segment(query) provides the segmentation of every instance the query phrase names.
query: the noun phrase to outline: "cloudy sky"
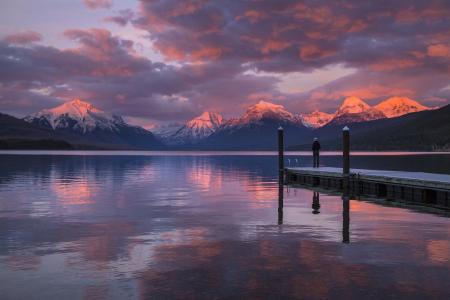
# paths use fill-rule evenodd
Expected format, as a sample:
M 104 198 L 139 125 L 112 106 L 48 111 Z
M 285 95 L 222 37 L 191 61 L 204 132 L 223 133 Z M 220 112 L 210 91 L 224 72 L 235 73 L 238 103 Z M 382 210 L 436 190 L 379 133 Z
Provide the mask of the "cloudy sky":
M 261 100 L 282 104 L 294 112 L 309 112 L 316 109 L 332 112 L 346 96 L 358 96 L 372 104 L 391 96 L 407 96 L 433 107 L 450 103 L 450 0 L 370 1 L 353 0 L 313 1 L 273 0 L 119 0 L 2 0 L 0 4 L 0 112 L 21 116 L 76 98 L 84 99 L 102 109 L 125 116 L 134 123 L 148 127 L 155 123 L 185 121 L 206 110 L 219 112 L 228 117 L 237 116 L 249 105 Z

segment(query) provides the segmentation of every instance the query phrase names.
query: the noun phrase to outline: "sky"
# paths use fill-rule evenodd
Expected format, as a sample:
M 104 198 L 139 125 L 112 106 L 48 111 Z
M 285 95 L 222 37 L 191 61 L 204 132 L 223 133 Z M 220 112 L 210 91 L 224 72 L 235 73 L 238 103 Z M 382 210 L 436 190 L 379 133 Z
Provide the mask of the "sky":
M 22 117 L 45 108 L 50 108 L 75 98 L 80 98 L 106 111 L 121 115 L 131 122 L 149 128 L 157 124 L 186 121 L 206 111 L 218 112 L 227 117 L 238 116 L 250 105 L 263 100 L 283 105 L 292 112 L 307 113 L 317 109 L 332 113 L 347 96 L 356 96 L 373 105 L 391 96 L 407 96 L 429 106 L 442 106 L 450 103 L 450 1 L 416 0 L 380 1 L 338 0 L 331 1 L 255 0 L 40 0 L 1 0 L 0 5 L 0 112 Z

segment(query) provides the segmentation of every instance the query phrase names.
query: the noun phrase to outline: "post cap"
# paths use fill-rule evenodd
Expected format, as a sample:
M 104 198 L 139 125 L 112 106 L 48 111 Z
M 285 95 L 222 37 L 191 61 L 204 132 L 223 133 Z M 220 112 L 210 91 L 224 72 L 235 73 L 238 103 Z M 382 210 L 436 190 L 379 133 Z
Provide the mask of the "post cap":
M 279 130 L 283 130 L 283 127 L 281 126 L 277 129 Z
M 343 129 L 343 131 L 349 131 L 349 127 L 347 126 L 346 125 Z

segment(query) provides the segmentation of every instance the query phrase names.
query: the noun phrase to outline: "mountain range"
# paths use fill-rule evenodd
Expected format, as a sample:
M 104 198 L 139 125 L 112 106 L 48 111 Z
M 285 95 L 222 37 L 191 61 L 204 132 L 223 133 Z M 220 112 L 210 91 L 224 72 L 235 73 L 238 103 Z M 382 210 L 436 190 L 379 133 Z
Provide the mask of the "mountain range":
M 201 141 L 198 146 L 205 149 L 239 150 L 244 149 L 248 150 L 259 149 L 267 150 L 276 148 L 276 141 L 274 137 L 279 126 L 283 127 L 287 139 L 292 138 L 297 135 L 303 135 L 312 130 L 304 126 L 301 120 L 300 115 L 296 115 L 289 112 L 282 106 L 264 101 L 261 101 L 256 104 L 249 107 L 241 117 L 228 120 L 224 122 L 222 126 L 209 136 Z
M 391 97 L 375 106 L 370 106 L 358 97 L 347 97 L 335 113 L 315 111 L 309 114 L 295 114 L 288 111 L 281 105 L 263 101 L 249 107 L 241 117 L 226 120 L 217 113 L 205 112 L 200 116 L 189 121 L 184 125 L 173 128 L 171 132 L 165 127 L 154 132 L 167 144 L 172 145 L 206 148 L 236 149 L 256 147 L 261 148 L 273 148 L 273 140 L 264 137 L 264 133 L 276 129 L 279 125 L 283 126 L 287 135 L 311 133 L 311 129 L 317 129 L 327 126 L 334 126 L 397 117 L 411 113 L 431 109 L 411 99 L 404 97 Z
M 301 141 L 306 141 L 305 146 L 315 136 L 319 137 L 328 148 L 339 147 L 335 142 L 342 126 L 351 124 L 352 132 L 368 133 L 373 128 L 377 128 L 377 133 L 387 129 L 383 126 L 404 126 L 400 119 L 413 115 L 420 115 L 425 113 L 438 114 L 437 111 L 406 97 L 391 97 L 372 107 L 358 97 L 348 97 L 334 113 L 315 111 L 308 114 L 297 114 L 289 112 L 282 105 L 261 101 L 247 108 L 242 116 L 226 120 L 219 113 L 205 112 L 184 124 L 171 124 L 154 129 L 153 133 L 141 127 L 129 125 L 119 116 L 105 112 L 84 101 L 77 99 L 70 101 L 51 109 L 46 109 L 28 116 L 21 120 L 10 116 L 0 115 L 0 123 L 5 124 L 0 132 L 0 141 L 3 141 L 3 148 L 20 147 L 19 140 L 52 141 L 52 147 L 68 147 L 65 143 L 74 148 L 115 149 L 180 149 L 253 150 L 274 149 L 276 145 L 275 133 L 279 125 L 284 128 L 288 147 L 303 148 Z M 364 140 L 362 133 L 363 146 L 371 147 L 368 139 Z M 411 150 L 416 145 L 410 140 Z M 43 142 L 39 142 L 36 147 L 41 147 Z
M 28 116 L 24 118 L 24 121 L 52 132 L 60 139 L 66 140 L 73 144 L 86 145 L 96 148 L 131 149 L 153 149 L 162 147 L 164 145 L 151 132 L 141 127 L 129 125 L 119 116 L 107 113 L 80 99 L 76 99 L 51 109 L 46 109 Z
M 353 150 L 388 151 L 397 151 L 401 150 L 412 151 L 450 151 L 450 104 L 440 108 L 401 115 L 402 116 L 347 124 L 350 128 L 351 138 L 351 147 Z M 336 150 L 341 149 L 341 144 L 342 126 L 336 126 L 331 124 L 314 131 L 314 137 L 318 137 L 324 150 Z M 299 138 L 287 146 L 288 150 L 310 150 L 311 146 L 311 136 Z

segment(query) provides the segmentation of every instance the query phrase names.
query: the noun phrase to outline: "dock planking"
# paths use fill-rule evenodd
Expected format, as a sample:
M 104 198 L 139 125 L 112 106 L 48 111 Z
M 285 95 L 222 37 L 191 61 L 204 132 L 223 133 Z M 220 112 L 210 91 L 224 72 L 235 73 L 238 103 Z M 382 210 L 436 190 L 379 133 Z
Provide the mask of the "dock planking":
M 414 203 L 448 209 L 450 208 L 450 175 L 415 172 L 380 170 L 351 169 L 348 175 L 343 174 L 343 168 L 337 168 L 329 167 L 311 168 L 306 167 L 302 168 L 285 168 L 285 180 L 286 184 L 297 184 L 315 186 L 331 189 L 342 190 L 348 177 L 349 190 L 352 196 L 364 195 L 387 199 Z

